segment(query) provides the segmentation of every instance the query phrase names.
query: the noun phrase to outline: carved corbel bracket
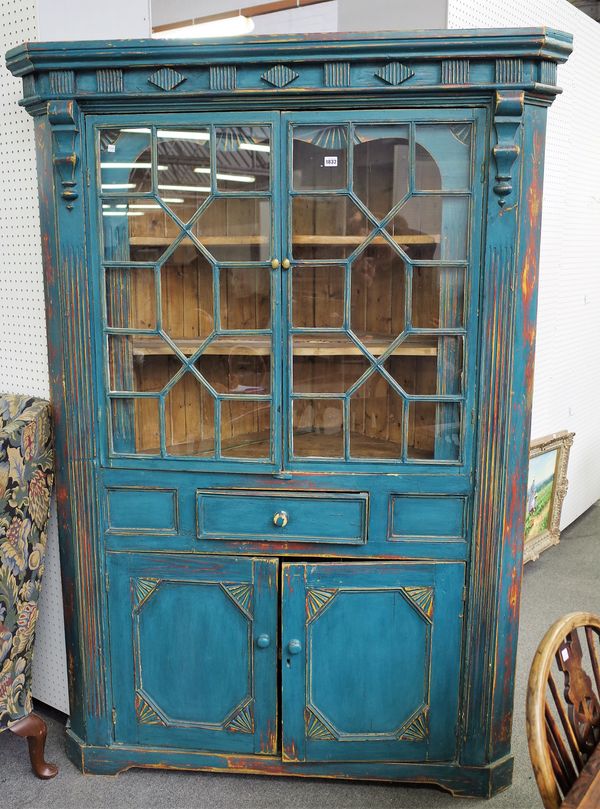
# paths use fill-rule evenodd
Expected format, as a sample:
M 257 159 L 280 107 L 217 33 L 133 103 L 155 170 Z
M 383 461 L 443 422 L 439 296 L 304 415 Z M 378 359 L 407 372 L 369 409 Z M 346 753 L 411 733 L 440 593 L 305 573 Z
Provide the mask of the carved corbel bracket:
M 513 167 L 520 154 L 519 135 L 524 107 L 524 93 L 520 91 L 502 91 L 496 93 L 496 101 L 494 115 L 494 125 L 496 136 L 496 142 L 492 150 L 496 166 L 496 182 L 493 188 L 495 194 L 499 197 L 498 204 L 503 206 L 513 187 Z
M 80 133 L 78 127 L 78 107 L 75 101 L 49 101 L 47 108 L 48 119 L 52 127 L 53 147 L 53 164 L 62 189 L 61 195 L 66 204 L 68 210 L 73 210 L 73 202 L 80 196 L 77 190 L 79 158 L 78 154 Z

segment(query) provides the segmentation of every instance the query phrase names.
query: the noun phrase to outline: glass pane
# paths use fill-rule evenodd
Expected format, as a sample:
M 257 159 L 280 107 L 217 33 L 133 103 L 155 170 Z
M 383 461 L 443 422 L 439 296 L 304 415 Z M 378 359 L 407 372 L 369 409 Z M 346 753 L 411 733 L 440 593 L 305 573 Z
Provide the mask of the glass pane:
M 435 190 L 464 191 L 469 189 L 471 181 L 471 124 L 437 124 L 416 126 L 415 173 L 415 189 L 420 190 Z
M 337 196 L 298 196 L 293 198 L 292 219 L 292 236 L 294 255 L 302 259 L 326 259 L 347 258 L 371 231 L 372 227 L 366 217 L 350 198 L 343 195 Z
M 359 379 L 370 366 L 369 362 L 351 340 L 343 333 L 336 334 L 317 333 L 308 335 L 293 335 L 293 388 L 295 392 L 310 393 L 339 393 L 344 392 Z
M 418 335 L 409 335 L 385 362 L 384 367 L 405 391 L 410 395 L 439 395 L 460 393 L 462 380 L 462 337 L 447 336 L 433 337 Z
M 109 374 L 110 390 L 118 391 L 160 392 L 171 379 L 181 369 L 181 362 L 173 353 L 167 343 L 158 337 L 152 338 L 130 335 L 108 335 Z
M 420 259 L 465 260 L 467 255 L 467 234 L 469 203 L 469 197 L 432 195 L 428 196 L 412 196 L 401 207 L 388 226 L 388 230 L 394 239 L 411 259 Z
M 404 330 L 405 320 L 406 271 L 403 259 L 384 239 L 379 239 L 376 244 L 371 244 L 352 262 L 351 277 L 351 328 L 375 356 L 380 355 L 394 338 Z
M 220 404 L 221 408 L 221 453 L 224 457 L 257 459 L 270 457 L 270 403 L 263 401 L 222 400 Z
M 218 261 L 264 261 L 270 258 L 272 253 L 271 240 L 271 205 L 269 199 L 246 197 L 242 198 L 221 198 L 213 199 L 194 224 L 193 231 L 199 240 L 214 257 Z
M 271 341 L 268 335 L 253 338 L 240 335 L 240 337 L 219 337 L 208 345 L 196 362 L 196 366 L 203 376 L 218 393 L 231 393 L 268 395 L 271 389 L 270 374 L 270 361 Z
M 294 127 L 293 152 L 293 187 L 297 190 L 318 190 L 345 189 L 347 185 L 347 126 L 316 127 L 312 126 Z
M 309 267 L 300 265 L 293 268 L 292 273 L 292 314 L 293 325 L 297 327 L 335 328 L 343 326 L 344 318 L 344 306 L 345 268 L 340 266 L 329 266 Z
M 412 282 L 412 324 L 418 328 L 459 328 L 463 326 L 464 316 L 465 269 L 456 267 L 414 267 Z
M 168 454 L 180 456 L 214 456 L 214 400 L 206 388 L 190 373 L 186 373 L 170 390 L 165 398 L 165 423 L 166 447 Z
M 409 130 L 407 125 L 382 125 L 358 126 L 355 129 L 355 138 L 353 168 L 353 190 L 375 216 L 381 220 L 409 191 Z
M 220 328 L 225 329 L 238 329 L 243 330 L 268 329 L 271 321 L 270 272 L 267 268 L 257 267 L 253 268 L 221 268 L 219 272 L 220 302 Z
M 181 231 L 175 222 L 157 202 L 151 199 L 136 199 L 110 198 L 103 199 L 101 207 L 103 229 L 104 259 L 110 261 L 156 262 Z
M 150 329 L 155 329 L 157 324 L 155 283 L 153 270 L 143 268 L 135 269 L 107 268 L 105 274 L 106 302 L 106 310 L 107 326 L 115 328 Z
M 193 130 L 175 130 L 158 128 L 157 134 L 158 180 L 158 191 L 162 199 L 176 214 L 182 221 L 187 222 L 211 192 L 210 169 L 210 133 L 206 127 Z M 198 173 L 195 169 L 203 169 L 209 173 Z
M 321 457 L 340 458 L 344 456 L 344 431 L 343 404 L 341 400 L 327 399 L 329 400 L 294 400 L 293 405 L 293 452 L 295 456 L 304 457 Z
M 161 294 L 162 327 L 187 357 L 193 354 L 203 340 L 213 331 L 214 325 L 213 290 L 213 274 L 212 265 L 190 240 L 186 238 L 162 266 L 160 272 Z
M 151 150 L 151 137 L 149 127 L 138 129 L 101 129 L 99 138 L 101 190 L 106 193 L 148 192 L 152 191 Z
M 111 416 L 112 450 L 118 453 L 159 455 L 160 448 L 159 400 L 155 398 L 120 398 L 111 400 L 110 414 Z
M 460 459 L 461 408 L 459 404 L 452 403 L 420 402 L 409 402 L 408 446 L 407 454 L 410 459 L 437 460 L 444 460 L 455 461 Z
M 268 191 L 270 187 L 270 126 L 260 127 L 240 126 L 236 127 L 220 127 L 215 129 L 216 145 L 216 179 L 218 189 L 223 192 L 243 192 Z M 200 177 L 208 177 L 205 166 L 198 166 L 195 170 Z
M 401 459 L 402 449 L 403 399 L 391 387 L 380 373 L 374 372 L 350 398 L 350 453 L 352 457 L 366 459 Z

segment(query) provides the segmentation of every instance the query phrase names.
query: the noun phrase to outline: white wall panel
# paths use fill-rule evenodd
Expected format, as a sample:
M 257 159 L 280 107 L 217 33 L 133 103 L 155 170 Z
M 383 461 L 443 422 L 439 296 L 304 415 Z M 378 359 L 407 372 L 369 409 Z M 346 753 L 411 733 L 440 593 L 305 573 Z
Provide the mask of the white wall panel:
M 2 59 L 0 66 L 0 130 L 2 134 L 0 141 L 0 392 L 16 392 L 48 397 L 49 389 L 37 183 L 32 118 L 16 104 L 21 96 L 22 82 L 9 74 Z M 62 597 L 55 502 L 53 497 L 49 525 L 45 573 L 40 600 L 40 612 L 36 637 L 33 671 L 33 693 L 35 697 L 65 713 L 69 711 Z M 3 55 L 7 49 L 24 41 L 37 39 L 36 0 L 0 0 L 0 49 Z
M 564 0 L 449 0 L 448 25 L 453 28 L 544 25 L 574 33 L 574 51 L 567 63 L 559 67 L 558 78 L 564 92 L 549 109 L 544 184 L 537 341 L 533 409 L 532 438 L 563 429 L 576 432 L 569 465 L 569 493 L 564 503 L 562 523 L 564 527 L 600 498 L 600 361 L 598 357 L 600 342 L 600 252 L 598 248 L 598 234 L 600 230 L 600 103 L 600 25 Z

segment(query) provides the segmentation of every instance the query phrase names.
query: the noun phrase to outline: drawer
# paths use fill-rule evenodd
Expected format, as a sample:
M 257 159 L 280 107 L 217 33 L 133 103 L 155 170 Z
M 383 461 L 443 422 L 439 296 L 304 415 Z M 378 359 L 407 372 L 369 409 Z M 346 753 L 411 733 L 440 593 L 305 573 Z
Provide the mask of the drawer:
M 310 492 L 281 492 L 250 490 L 219 490 L 197 490 L 197 537 L 203 540 L 271 541 L 308 543 L 319 542 L 353 545 L 361 545 L 367 542 L 368 502 L 368 493 Z

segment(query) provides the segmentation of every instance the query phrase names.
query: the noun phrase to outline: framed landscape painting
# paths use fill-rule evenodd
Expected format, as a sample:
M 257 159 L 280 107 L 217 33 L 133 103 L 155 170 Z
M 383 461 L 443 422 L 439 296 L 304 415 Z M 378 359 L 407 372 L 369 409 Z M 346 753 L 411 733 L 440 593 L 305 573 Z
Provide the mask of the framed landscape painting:
M 574 434 L 567 431 L 562 431 L 536 440 L 531 443 L 527 490 L 527 497 L 525 517 L 525 530 L 524 563 L 537 559 L 542 551 L 558 543 L 560 536 L 560 516 L 563 502 L 567 492 L 568 484 L 566 475 L 570 448 L 573 442 Z

